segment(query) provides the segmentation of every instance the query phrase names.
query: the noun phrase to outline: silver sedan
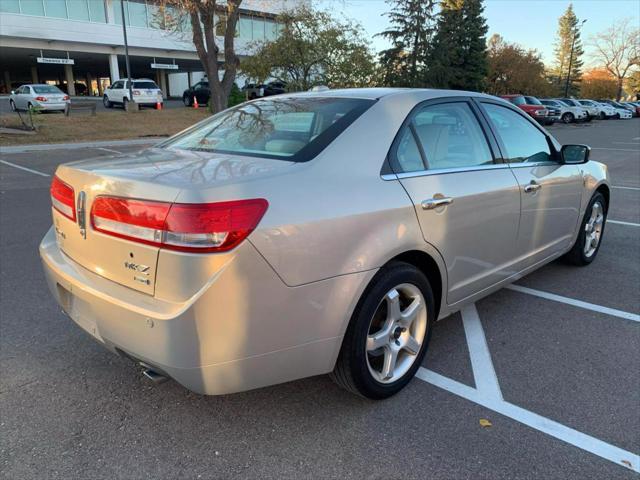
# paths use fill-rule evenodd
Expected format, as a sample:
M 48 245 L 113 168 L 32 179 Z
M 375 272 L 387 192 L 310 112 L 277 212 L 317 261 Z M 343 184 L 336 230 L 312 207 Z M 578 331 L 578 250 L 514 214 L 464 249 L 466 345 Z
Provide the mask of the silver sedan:
M 57 87 L 52 85 L 42 84 L 21 85 L 17 90 L 11 92 L 10 99 L 10 106 L 13 111 L 20 110 L 29 110 L 33 108 L 40 110 L 53 111 L 64 111 L 70 102 L 70 97 Z
M 246 103 L 216 115 L 154 147 L 138 153 L 60 165 L 51 186 L 53 225 L 39 249 L 51 292 L 72 320 L 107 348 L 142 365 L 144 373 L 154 380 L 174 379 L 191 390 L 206 394 L 227 394 L 329 372 L 342 387 L 369 398 L 385 398 L 405 387 L 423 361 L 434 323 L 557 258 L 585 266 L 596 258 L 604 231 L 610 196 L 607 168 L 590 159 L 587 145 L 560 145 L 551 135 L 510 103 L 491 96 L 459 91 L 377 89 L 356 89 L 285 95 Z

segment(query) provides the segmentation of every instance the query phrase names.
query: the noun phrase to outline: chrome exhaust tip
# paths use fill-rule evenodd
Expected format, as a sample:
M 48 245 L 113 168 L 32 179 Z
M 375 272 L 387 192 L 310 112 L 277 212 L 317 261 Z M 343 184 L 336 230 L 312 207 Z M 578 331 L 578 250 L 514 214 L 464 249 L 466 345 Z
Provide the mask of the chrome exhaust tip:
M 165 382 L 169 380 L 169 377 L 168 377 L 157 372 L 149 368 L 145 368 L 142 373 L 146 378 L 150 379 L 153 383 L 158 384 L 164 383 Z

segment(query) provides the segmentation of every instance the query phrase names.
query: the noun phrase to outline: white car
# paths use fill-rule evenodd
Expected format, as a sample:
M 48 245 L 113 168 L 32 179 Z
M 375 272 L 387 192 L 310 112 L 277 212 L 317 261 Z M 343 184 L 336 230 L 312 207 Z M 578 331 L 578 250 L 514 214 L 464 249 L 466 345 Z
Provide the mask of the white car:
M 132 79 L 132 90 L 134 102 L 141 106 L 150 106 L 155 107 L 159 102 L 161 107 L 163 106 L 163 98 L 162 91 L 153 80 L 147 79 Z M 106 108 L 111 108 L 116 104 L 121 105 L 126 109 L 129 101 L 131 101 L 128 82 L 127 79 L 117 81 L 105 90 L 103 98 L 103 103 Z
M 600 118 L 600 119 L 609 118 L 615 118 L 616 116 L 616 112 L 615 108 L 610 105 L 606 103 L 594 101 L 595 100 L 590 100 L 590 102 L 594 103 L 601 109 Z
M 561 116 L 561 120 L 565 123 L 570 123 L 576 121 L 586 121 L 590 120 L 588 112 L 585 107 L 578 105 L 580 104 L 575 105 L 568 99 L 562 98 L 564 99 L 551 99 L 553 100 L 566 108 L 568 110 Z
M 17 90 L 11 92 L 10 99 L 10 106 L 12 111 L 21 110 L 29 110 L 33 108 L 40 110 L 53 111 L 64 111 L 70 102 L 70 97 L 57 87 L 52 85 L 42 84 L 29 84 L 20 86 Z
M 558 118 L 564 123 L 571 123 L 579 119 L 585 120 L 583 113 L 579 110 L 574 107 L 569 106 L 562 102 L 554 99 L 540 99 L 541 103 L 546 106 L 554 108 L 559 111 Z

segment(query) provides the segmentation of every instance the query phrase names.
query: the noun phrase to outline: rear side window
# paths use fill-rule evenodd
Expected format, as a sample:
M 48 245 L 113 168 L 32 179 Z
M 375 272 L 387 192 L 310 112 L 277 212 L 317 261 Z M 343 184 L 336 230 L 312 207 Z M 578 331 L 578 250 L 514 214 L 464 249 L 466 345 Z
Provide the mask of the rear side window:
M 134 81 L 133 84 L 133 88 L 146 89 L 158 89 L 159 87 L 152 81 Z
M 526 102 L 523 96 L 518 96 L 517 97 L 513 97 L 509 98 L 510 102 L 516 105 L 522 105 L 526 104 Z
M 494 104 L 482 103 L 488 115 L 503 143 L 506 150 L 505 154 L 510 163 L 534 162 L 541 162 L 552 161 L 551 151 L 546 136 L 519 113 L 513 111 L 509 108 Z
M 224 111 L 197 125 L 180 135 L 160 145 L 169 148 L 236 154 L 303 162 L 314 157 L 376 101 L 365 99 L 320 97 L 318 98 L 306 98 L 287 97 L 259 100 Z

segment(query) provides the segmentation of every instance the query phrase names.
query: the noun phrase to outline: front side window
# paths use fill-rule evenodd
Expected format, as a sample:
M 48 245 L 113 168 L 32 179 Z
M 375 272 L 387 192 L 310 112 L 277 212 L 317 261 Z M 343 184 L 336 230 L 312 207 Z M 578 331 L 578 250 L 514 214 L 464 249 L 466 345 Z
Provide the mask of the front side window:
M 553 161 L 549 144 L 545 135 L 520 114 L 502 106 L 488 103 L 482 103 L 488 115 L 503 143 L 506 150 L 505 155 L 510 163 L 535 162 L 544 162 Z
M 323 97 L 325 98 L 284 98 L 260 100 L 224 111 L 193 127 L 189 130 L 165 142 L 161 147 L 200 151 L 236 154 L 301 162 L 310 160 L 329 144 L 360 115 L 373 104 L 374 100 Z

